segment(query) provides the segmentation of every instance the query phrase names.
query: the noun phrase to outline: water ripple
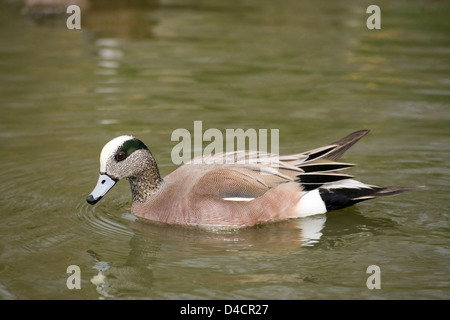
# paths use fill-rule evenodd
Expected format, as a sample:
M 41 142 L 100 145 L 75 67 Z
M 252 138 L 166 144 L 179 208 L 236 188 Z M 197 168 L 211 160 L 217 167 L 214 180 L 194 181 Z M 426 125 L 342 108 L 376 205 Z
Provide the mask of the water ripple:
M 133 220 L 128 216 L 130 215 L 125 213 L 120 216 L 114 215 L 100 210 L 95 206 L 91 206 L 86 203 L 84 204 L 80 204 L 77 209 L 77 218 L 82 224 L 85 227 L 89 230 L 98 234 L 109 236 L 115 235 L 126 236 L 131 236 L 134 234 L 131 230 L 129 226 L 130 220 Z

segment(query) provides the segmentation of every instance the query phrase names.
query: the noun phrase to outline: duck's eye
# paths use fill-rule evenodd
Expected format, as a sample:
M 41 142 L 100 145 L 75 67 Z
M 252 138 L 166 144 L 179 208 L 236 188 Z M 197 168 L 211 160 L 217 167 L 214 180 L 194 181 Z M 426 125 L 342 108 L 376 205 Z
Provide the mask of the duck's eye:
M 116 161 L 123 161 L 126 157 L 126 152 L 122 151 L 118 153 L 117 153 L 115 157 Z

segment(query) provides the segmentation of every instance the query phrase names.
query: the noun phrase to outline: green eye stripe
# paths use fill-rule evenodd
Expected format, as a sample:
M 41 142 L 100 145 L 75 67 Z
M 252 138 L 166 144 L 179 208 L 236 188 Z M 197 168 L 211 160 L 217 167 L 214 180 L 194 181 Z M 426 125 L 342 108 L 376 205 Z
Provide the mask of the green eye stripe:
M 126 158 L 130 155 L 135 151 L 140 149 L 144 149 L 148 150 L 148 149 L 144 143 L 137 139 L 133 139 L 126 141 L 118 150 L 115 156 L 117 160 L 118 158 L 118 157 L 121 152 L 125 152 L 126 154 Z

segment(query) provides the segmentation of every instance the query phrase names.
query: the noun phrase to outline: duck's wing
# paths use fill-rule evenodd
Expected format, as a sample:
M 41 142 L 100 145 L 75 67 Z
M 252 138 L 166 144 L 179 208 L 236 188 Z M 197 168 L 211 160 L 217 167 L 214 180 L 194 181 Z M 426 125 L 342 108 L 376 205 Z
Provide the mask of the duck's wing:
M 257 151 L 239 151 L 210 155 L 192 160 L 191 164 L 217 165 L 215 169 L 207 171 L 197 183 L 196 189 L 220 198 L 234 197 L 253 198 L 262 195 L 268 190 L 282 183 L 293 181 L 298 182 L 306 192 L 315 189 L 325 184 L 332 183 L 354 177 L 340 172 L 355 165 L 336 161 L 354 144 L 370 131 L 368 130 L 359 130 L 343 138 L 325 146 L 297 154 L 281 156 Z

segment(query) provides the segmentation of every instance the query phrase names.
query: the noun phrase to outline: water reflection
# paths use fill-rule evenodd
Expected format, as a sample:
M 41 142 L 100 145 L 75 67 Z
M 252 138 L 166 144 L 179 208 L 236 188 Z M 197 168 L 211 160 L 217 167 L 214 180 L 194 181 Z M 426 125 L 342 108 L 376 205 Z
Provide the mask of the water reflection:
M 95 45 L 98 49 L 98 62 L 97 67 L 96 74 L 101 75 L 110 76 L 117 75 L 117 70 L 124 55 L 122 50 L 119 45 L 119 41 L 117 39 L 101 38 L 96 41 Z
M 182 227 L 131 219 L 128 214 L 123 214 L 120 220 L 125 228 L 128 223 L 129 231 L 134 233 L 129 242 L 130 250 L 125 263 L 118 265 L 105 260 L 100 252 L 88 251 L 93 260 L 93 267 L 97 272 L 90 280 L 102 298 L 116 298 L 146 295 L 155 290 L 155 283 L 161 282 L 161 275 L 156 276 L 154 272 L 160 273 L 161 267 L 168 272 L 180 268 L 189 268 L 204 269 L 205 273 L 196 281 L 206 285 L 225 285 L 256 282 L 277 282 L 282 281 L 292 283 L 316 282 L 312 274 L 286 273 L 282 270 L 273 270 L 273 272 L 255 272 L 264 259 L 266 266 L 281 257 L 298 254 L 302 248 L 310 248 L 314 250 L 327 250 L 345 245 L 345 241 L 352 243 L 354 239 L 367 235 L 381 234 L 397 228 L 395 223 L 387 218 L 368 218 L 354 208 L 342 212 L 338 212 L 322 215 L 265 224 L 254 227 L 238 229 L 204 229 L 192 227 Z M 232 267 L 236 260 L 245 261 L 254 261 L 251 269 L 234 273 L 209 274 L 206 270 L 214 270 L 228 264 Z M 98 218 L 104 236 L 113 237 L 105 233 L 110 222 L 112 233 L 117 234 L 117 223 L 103 217 L 106 213 L 88 216 L 91 224 Z
M 271 223 L 250 228 L 236 229 L 214 229 L 208 230 L 196 228 L 173 226 L 137 220 L 130 225 L 135 233 L 129 243 L 131 248 L 126 262 L 122 265 L 113 265 L 109 262 L 102 259 L 101 254 L 91 250 L 88 252 L 94 260 L 93 267 L 98 272 L 90 280 L 102 298 L 119 298 L 126 293 L 128 297 L 138 293 L 150 292 L 154 285 L 155 277 L 153 269 L 162 263 L 169 263 L 167 269 L 177 268 L 180 264 L 185 268 L 191 266 L 207 270 L 215 269 L 221 260 L 227 261 L 240 257 L 246 259 L 251 255 L 257 260 L 259 255 L 272 256 L 292 252 L 303 246 L 312 246 L 317 243 L 322 235 L 321 231 L 325 224 L 326 215 L 319 215 L 314 217 Z M 208 276 L 201 280 L 204 284 L 213 283 L 246 282 L 266 280 L 271 277 L 273 281 L 277 276 L 273 274 L 254 275 L 249 272 L 230 279 L 226 276 L 219 277 Z M 103 231 L 109 227 L 104 223 L 112 220 L 106 220 L 100 216 L 89 216 L 88 220 L 100 220 L 89 224 L 100 224 Z M 295 275 L 283 275 L 291 281 L 297 279 Z M 112 232 L 117 231 L 116 223 L 111 223 Z M 220 256 L 219 262 L 216 256 Z
M 243 250 L 250 250 L 254 252 L 265 252 L 267 253 L 291 250 L 304 246 L 309 246 L 313 245 L 319 241 L 322 234 L 321 231 L 325 225 L 326 215 L 318 215 L 311 217 L 281 221 L 249 227 L 234 229 L 225 228 L 211 229 L 205 229 L 193 227 L 183 227 L 160 224 L 138 220 L 132 225 L 133 229 L 146 237 L 145 242 L 160 242 L 178 244 L 182 244 L 189 247 L 196 246 L 196 252 L 213 252 L 218 251 L 222 253 L 227 252 L 234 254 Z M 183 249 L 182 252 L 188 252 Z M 281 243 L 284 245 L 280 248 Z
M 121 89 L 123 81 L 120 78 L 118 72 L 124 57 L 124 53 L 119 40 L 111 38 L 100 38 L 95 41 L 95 47 L 97 50 L 97 67 L 94 72 L 99 78 L 96 86 L 94 90 L 95 94 L 101 97 L 100 99 L 106 101 L 106 105 L 102 106 L 96 106 L 97 110 L 102 110 L 101 114 L 108 114 L 108 112 L 117 107 L 110 105 L 120 100 L 120 95 L 123 90 Z M 99 123 L 102 125 L 114 125 L 120 122 L 118 119 L 105 118 L 107 119 L 100 119 Z
M 97 67 L 94 73 L 101 77 L 98 86 L 93 90 L 97 94 L 105 96 L 104 100 L 117 101 L 118 99 L 117 95 L 121 93 L 120 83 L 121 85 L 121 80 L 117 77 L 120 64 L 124 55 L 123 51 L 120 46 L 119 41 L 115 39 L 98 39 L 95 43 L 98 54 L 98 58 Z M 100 121 L 103 124 L 113 124 L 119 121 L 112 119 L 105 119 Z

